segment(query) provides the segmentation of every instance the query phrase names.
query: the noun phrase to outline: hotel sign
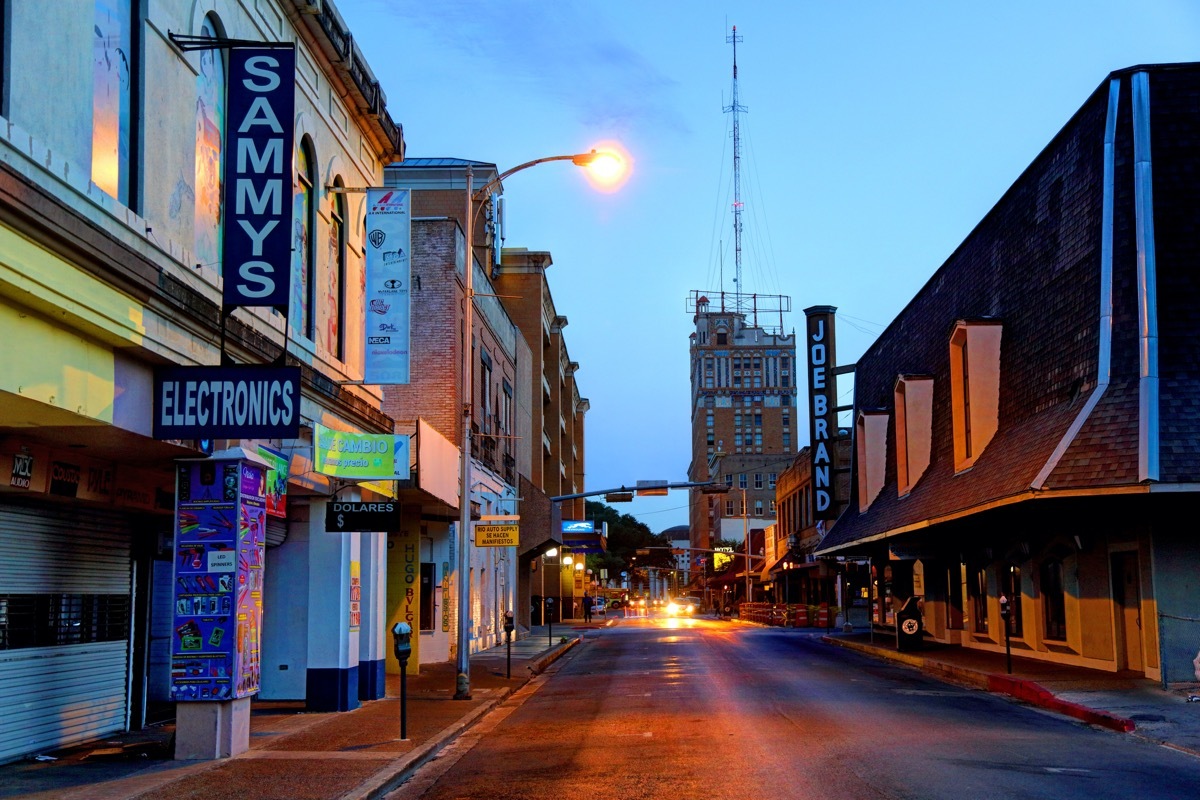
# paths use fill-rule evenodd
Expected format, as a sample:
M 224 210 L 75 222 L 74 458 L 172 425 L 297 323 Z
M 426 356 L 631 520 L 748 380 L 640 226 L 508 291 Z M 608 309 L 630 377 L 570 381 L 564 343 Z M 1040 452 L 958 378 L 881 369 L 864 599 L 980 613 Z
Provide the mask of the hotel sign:
M 836 308 L 831 306 L 814 306 L 804 310 L 806 317 L 806 337 L 805 342 L 808 376 L 811 473 L 813 484 L 813 519 L 836 519 L 838 510 L 833 497 L 833 440 L 836 433 L 836 385 L 833 371 L 835 364 L 834 319 Z

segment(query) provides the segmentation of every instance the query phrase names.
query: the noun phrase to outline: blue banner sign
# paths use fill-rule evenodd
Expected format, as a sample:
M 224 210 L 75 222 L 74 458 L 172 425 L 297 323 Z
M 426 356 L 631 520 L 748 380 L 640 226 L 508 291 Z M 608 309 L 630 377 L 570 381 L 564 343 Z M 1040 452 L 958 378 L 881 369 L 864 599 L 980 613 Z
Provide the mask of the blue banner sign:
M 411 217 L 410 194 L 408 190 L 371 188 L 367 193 L 365 268 L 366 295 L 364 373 L 364 383 L 380 385 L 408 384 L 410 380 L 410 343 Z
M 222 261 L 224 281 L 223 302 L 226 308 L 248 306 L 271 306 L 287 312 L 290 290 L 292 227 L 292 179 L 295 90 L 295 55 L 292 49 L 231 48 L 228 53 L 227 120 L 223 214 L 224 220 Z
M 580 521 L 564 520 L 562 523 L 562 533 L 595 533 L 595 528 L 594 521 L 588 520 Z
M 238 438 L 296 438 L 299 434 L 300 412 L 300 367 L 244 366 L 219 366 L 215 367 L 164 367 L 155 370 L 153 436 L 157 439 Z

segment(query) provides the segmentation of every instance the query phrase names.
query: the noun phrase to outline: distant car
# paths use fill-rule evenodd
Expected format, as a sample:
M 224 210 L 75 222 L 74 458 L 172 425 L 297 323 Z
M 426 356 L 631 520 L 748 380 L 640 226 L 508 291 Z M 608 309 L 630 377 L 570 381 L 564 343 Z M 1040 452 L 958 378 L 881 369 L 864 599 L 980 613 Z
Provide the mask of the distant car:
M 669 616 L 692 616 L 695 614 L 698 604 L 693 598 L 683 597 L 669 602 L 666 607 L 667 612 Z
M 603 598 L 594 598 L 592 610 L 593 614 L 605 614 L 607 606 L 607 601 Z

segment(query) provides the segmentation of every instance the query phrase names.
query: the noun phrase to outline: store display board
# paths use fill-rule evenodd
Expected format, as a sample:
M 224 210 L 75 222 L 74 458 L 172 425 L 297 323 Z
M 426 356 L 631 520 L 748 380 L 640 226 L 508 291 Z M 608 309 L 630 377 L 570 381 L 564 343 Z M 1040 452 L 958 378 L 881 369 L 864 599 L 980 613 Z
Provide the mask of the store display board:
M 174 624 L 171 653 L 171 699 L 178 701 L 233 700 L 259 692 L 263 573 L 266 515 L 264 466 L 241 458 L 180 463 L 177 476 L 174 560 Z

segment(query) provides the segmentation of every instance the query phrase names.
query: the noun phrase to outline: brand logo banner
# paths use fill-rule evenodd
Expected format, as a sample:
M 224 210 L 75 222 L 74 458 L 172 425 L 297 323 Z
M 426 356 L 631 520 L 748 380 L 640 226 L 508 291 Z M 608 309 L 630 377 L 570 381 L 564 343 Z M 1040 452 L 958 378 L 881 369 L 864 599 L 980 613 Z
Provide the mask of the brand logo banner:
M 364 382 L 368 384 L 407 384 L 410 380 L 409 344 L 410 340 L 411 219 L 410 192 L 406 190 L 367 189 L 365 274 L 366 290 Z
M 300 367 L 241 366 L 198 367 L 164 367 L 155 370 L 153 436 L 158 439 L 236 438 L 296 438 L 299 434 L 300 412 Z
M 269 306 L 281 309 L 286 316 L 290 292 L 292 225 L 292 177 L 295 86 L 295 54 L 291 49 L 232 48 L 228 53 L 227 127 L 225 147 L 226 176 L 223 194 L 223 302 L 226 307 Z
M 314 470 L 322 474 L 349 479 L 407 480 L 410 476 L 409 461 L 409 439 L 408 435 L 350 433 L 333 430 L 315 423 L 314 428 Z

